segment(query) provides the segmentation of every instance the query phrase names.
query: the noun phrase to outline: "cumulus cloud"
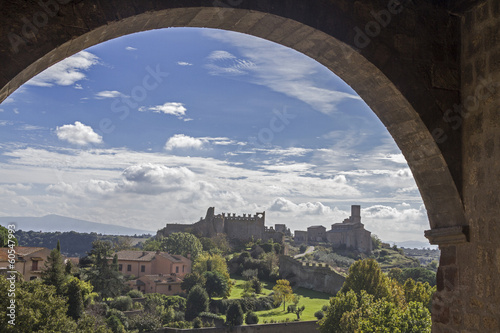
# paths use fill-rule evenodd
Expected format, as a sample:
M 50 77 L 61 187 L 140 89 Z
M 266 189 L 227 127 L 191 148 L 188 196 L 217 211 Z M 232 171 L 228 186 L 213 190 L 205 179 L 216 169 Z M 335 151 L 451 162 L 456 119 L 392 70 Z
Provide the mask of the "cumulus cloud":
M 96 99 L 115 98 L 122 96 L 124 95 L 120 92 L 115 90 L 112 91 L 104 91 L 98 92 L 95 96 Z
M 291 201 L 281 197 L 275 199 L 268 209 L 271 211 L 284 212 L 288 212 L 296 214 L 311 215 L 326 215 L 332 212 L 330 207 L 324 205 L 320 202 L 308 202 L 296 204 Z
M 99 63 L 99 58 L 93 54 L 86 51 L 83 51 L 63 60 L 47 69 L 30 80 L 25 84 L 44 87 L 50 87 L 54 85 L 67 86 L 72 85 L 81 80 L 85 79 L 86 76 L 84 72 L 93 66 Z
M 153 106 L 149 107 L 140 107 L 138 110 L 142 112 L 151 111 L 155 113 L 161 113 L 175 116 L 180 119 L 183 119 L 186 114 L 187 109 L 185 107 L 183 103 L 175 102 L 167 102 L 162 105 Z
M 165 150 L 184 149 L 202 149 L 208 141 L 204 138 L 196 138 L 184 135 L 185 134 L 177 134 L 169 138 L 164 147 Z
M 123 172 L 123 176 L 125 181 L 123 188 L 128 191 L 145 194 L 155 194 L 192 188 L 194 183 L 196 182 L 194 173 L 189 169 L 185 167 L 169 167 L 162 165 L 148 163 L 128 167 Z
M 85 125 L 78 121 L 76 121 L 74 125 L 69 124 L 57 127 L 56 131 L 57 137 L 61 140 L 77 145 L 82 146 L 90 144 L 97 144 L 102 143 L 102 137 L 96 133 L 94 131 L 90 126 Z

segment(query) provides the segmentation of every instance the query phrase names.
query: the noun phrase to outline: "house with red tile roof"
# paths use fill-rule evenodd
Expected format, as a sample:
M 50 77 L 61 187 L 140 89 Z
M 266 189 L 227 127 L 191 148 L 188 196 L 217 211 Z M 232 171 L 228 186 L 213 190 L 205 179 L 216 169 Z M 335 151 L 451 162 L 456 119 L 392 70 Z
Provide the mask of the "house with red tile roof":
M 44 247 L 29 247 L 17 246 L 13 248 L 14 250 L 14 260 L 15 258 L 14 270 L 10 265 L 9 260 L 9 252 L 10 248 L 0 248 L 0 270 L 7 271 L 16 270 L 22 275 L 25 281 L 41 278 L 42 270 L 44 269 L 47 258 L 50 254 L 51 250 Z
M 138 279 L 126 282 L 131 288 L 139 290 L 145 293 L 160 293 L 168 295 L 178 294 L 182 292 L 180 285 L 185 275 L 191 272 L 191 259 L 178 255 L 173 255 L 166 252 L 154 251 L 134 251 L 127 250 L 117 252 L 118 262 L 118 268 L 120 272 L 127 276 L 133 276 Z

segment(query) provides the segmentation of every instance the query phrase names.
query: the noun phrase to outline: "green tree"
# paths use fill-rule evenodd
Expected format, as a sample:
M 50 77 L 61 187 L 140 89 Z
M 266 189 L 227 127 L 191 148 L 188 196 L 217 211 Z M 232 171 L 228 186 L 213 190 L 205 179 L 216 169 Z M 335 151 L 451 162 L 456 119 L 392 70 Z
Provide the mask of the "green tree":
M 364 289 L 368 294 L 374 295 L 376 300 L 377 299 L 391 296 L 390 287 L 390 279 L 383 273 L 378 264 L 374 259 L 357 260 L 349 269 L 349 273 L 340 291 L 344 293 L 352 289 L 357 295 Z
M 283 309 L 285 312 L 286 306 L 286 302 L 289 301 L 293 300 L 293 291 L 288 280 L 282 279 L 276 281 L 276 285 L 273 288 L 273 293 L 274 291 L 273 297 L 275 304 L 278 305 L 283 304 Z
M 226 324 L 232 327 L 234 326 L 238 326 L 243 324 L 243 312 L 241 306 L 239 302 L 233 302 L 228 308 L 226 314 Z
M 111 329 L 107 327 L 106 322 L 100 318 L 84 313 L 78 322 L 77 328 L 75 332 L 82 333 L 115 333 Z
M 55 287 L 51 285 L 46 285 L 40 280 L 16 283 L 15 310 L 15 326 L 8 323 L 11 318 L 7 315 L 9 314 L 10 298 L 5 296 L 9 294 L 10 283 L 4 276 L 0 276 L 0 295 L 4 295 L 0 300 L 0 331 L 7 333 L 44 332 L 56 332 L 69 333 L 76 332 L 76 323 L 66 315 L 67 310 L 66 299 L 57 295 Z
M 76 321 L 82 316 L 84 308 L 83 297 L 83 293 L 79 282 L 76 277 L 66 284 L 66 295 L 68 300 L 67 302 L 68 306 L 67 315 L 72 318 Z
M 54 286 L 58 295 L 62 295 L 64 291 L 64 286 L 66 278 L 65 268 L 60 250 L 56 249 L 53 249 L 47 258 L 47 260 L 44 265 L 45 267 L 42 273 L 42 279 L 45 284 Z
M 319 329 L 321 333 L 349 333 L 343 331 L 348 315 L 344 319 L 344 321 L 342 321 L 344 314 L 349 314 L 358 309 L 358 298 L 355 292 L 350 290 L 345 293 L 339 291 L 335 297 L 330 298 L 330 302 L 325 315 L 322 319 L 318 322 L 320 327 Z M 367 294 L 364 291 L 363 294 Z
M 191 290 L 188 295 L 186 306 L 186 310 L 185 314 L 186 320 L 190 321 L 197 317 L 199 313 L 208 311 L 209 301 L 209 297 L 206 291 L 200 286 L 196 284 Z
M 201 253 L 195 261 L 192 268 L 192 272 L 196 272 L 200 275 L 207 271 L 218 271 L 223 274 L 228 272 L 227 263 L 224 257 L 218 254 Z
M 192 272 L 192 273 L 187 274 L 184 278 L 181 284 L 181 289 L 185 291 L 187 293 L 189 293 L 192 288 L 196 285 L 201 285 L 201 286 L 205 285 L 205 279 L 203 276 L 196 272 Z
M 205 289 L 209 295 L 210 301 L 212 297 L 222 297 L 226 295 L 229 289 L 229 282 L 226 276 L 221 273 L 217 271 L 208 271 L 202 274 L 205 280 Z
M 436 290 L 436 286 L 432 287 L 426 282 L 424 283 L 420 282 L 416 282 L 410 278 L 406 280 L 406 281 L 403 287 L 404 291 L 404 295 L 407 303 L 414 302 L 419 302 L 428 308 L 429 311 L 431 311 L 432 303 L 432 296 Z
M 164 250 L 171 254 L 181 255 L 186 257 L 190 254 L 192 259 L 196 259 L 202 252 L 203 247 L 201 243 L 197 237 L 192 234 L 188 233 L 178 232 L 180 233 L 173 233 L 164 239 L 162 243 Z
M 402 284 L 404 283 L 403 272 L 401 268 L 396 267 L 394 268 L 393 268 L 389 271 L 388 276 L 390 278 L 397 281 L 398 283 Z
M 161 251 L 165 250 L 163 248 L 162 242 L 163 244 L 163 237 L 159 236 L 160 237 L 152 237 L 146 240 L 143 245 L 142 248 L 143 250 L 148 251 Z
M 112 264 L 108 263 L 112 255 L 111 245 L 109 242 L 101 241 L 94 241 L 92 247 L 90 254 L 92 264 L 90 268 L 87 272 L 88 280 L 93 286 L 95 291 L 99 293 L 103 299 L 118 296 L 123 288 L 123 277 L 118 270 L 117 258 L 115 254 Z

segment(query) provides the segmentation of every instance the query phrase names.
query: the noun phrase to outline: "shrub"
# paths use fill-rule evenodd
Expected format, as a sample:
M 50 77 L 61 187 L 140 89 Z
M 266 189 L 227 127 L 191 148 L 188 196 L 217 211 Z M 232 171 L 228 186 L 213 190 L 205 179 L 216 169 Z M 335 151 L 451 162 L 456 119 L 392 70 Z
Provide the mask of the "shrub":
M 201 319 L 198 317 L 196 317 L 193 321 L 193 328 L 201 328 L 203 327 L 203 323 Z
M 324 304 L 326 305 L 323 305 L 322 310 L 323 312 L 327 312 L 328 310 L 328 305 Z
M 258 324 L 259 320 L 259 317 L 254 312 L 250 311 L 246 314 L 245 318 L 245 322 L 247 325 Z
M 114 333 L 124 333 L 126 332 L 124 326 L 120 320 L 116 316 L 112 315 L 106 320 L 107 325 L 113 332 Z
M 116 309 L 109 309 L 107 312 L 106 317 L 109 318 L 109 317 L 114 316 L 120 320 L 120 321 L 123 325 L 125 329 L 128 329 L 129 325 L 128 321 L 128 317 L 121 311 Z
M 142 292 L 138 290 L 134 289 L 130 290 L 127 294 L 127 296 L 128 296 L 132 298 L 143 298 L 144 296 Z
M 243 311 L 239 303 L 235 302 L 228 308 L 226 315 L 226 324 L 232 327 L 233 326 L 238 326 L 243 324 Z
M 161 321 L 159 317 L 145 311 L 144 313 L 132 316 L 129 320 L 129 324 L 130 330 L 138 330 L 139 332 L 143 332 L 154 331 L 161 328 Z
M 251 282 L 251 286 L 255 292 L 256 294 L 260 294 L 262 291 L 262 285 L 258 278 L 255 276 L 249 281 Z
M 324 312 L 320 310 L 319 310 L 315 312 L 314 315 L 318 320 L 321 320 L 324 316 Z
M 120 297 L 116 297 L 110 304 L 110 307 L 121 311 L 127 311 L 131 309 L 132 309 L 132 301 L 131 297 L 127 296 L 118 296 Z
M 187 321 L 177 321 L 175 322 L 169 323 L 168 326 L 169 327 L 173 328 L 188 329 L 192 327 L 191 323 Z

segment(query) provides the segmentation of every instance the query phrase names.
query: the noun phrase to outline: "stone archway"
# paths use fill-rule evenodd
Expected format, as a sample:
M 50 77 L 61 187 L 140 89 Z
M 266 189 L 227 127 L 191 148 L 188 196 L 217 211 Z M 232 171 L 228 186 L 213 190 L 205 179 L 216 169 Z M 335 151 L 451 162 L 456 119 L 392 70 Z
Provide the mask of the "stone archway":
M 246 33 L 288 46 L 313 58 L 337 74 L 359 94 L 384 123 L 405 156 L 412 171 L 427 209 L 431 228 L 426 234 L 432 243 L 439 244 L 442 252 L 437 278 L 438 290 L 433 307 L 433 332 L 496 332 L 500 331 L 500 245 L 498 241 L 500 234 L 499 178 L 500 170 L 499 118 L 500 44 L 498 33 L 500 26 L 500 3 L 496 0 L 429 0 L 421 1 L 399 0 L 213 0 L 140 1 L 126 0 L 46 0 L 34 1 L 3 1 L 0 21 L 0 102 L 26 81 L 51 65 L 83 49 L 116 37 L 145 30 L 172 27 L 209 27 Z

